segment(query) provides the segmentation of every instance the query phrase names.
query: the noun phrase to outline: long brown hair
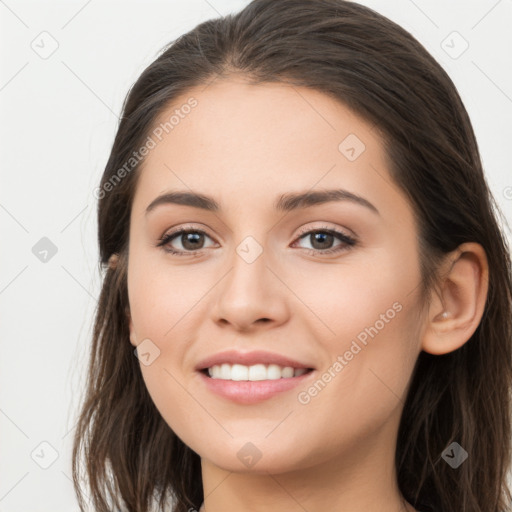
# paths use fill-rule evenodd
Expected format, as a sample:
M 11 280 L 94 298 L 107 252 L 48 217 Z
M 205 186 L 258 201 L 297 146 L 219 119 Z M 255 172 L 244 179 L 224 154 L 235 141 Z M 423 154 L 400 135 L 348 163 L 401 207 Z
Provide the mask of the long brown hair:
M 115 140 L 99 188 L 98 222 L 101 263 L 105 275 L 96 314 L 87 385 L 74 440 L 73 455 L 73 480 L 82 511 L 86 503 L 80 485 L 82 469 L 87 477 L 90 497 L 96 511 L 124 510 L 146 512 L 156 503 L 162 511 L 172 496 L 175 512 L 198 509 L 203 499 L 200 458 L 172 432 L 157 410 L 146 389 L 138 361 L 129 342 L 127 282 L 127 247 L 131 207 L 141 163 L 129 159 L 146 141 L 157 118 L 177 97 L 192 88 L 237 72 L 253 83 L 278 82 L 311 88 L 333 96 L 380 130 L 392 179 L 408 197 L 417 220 L 421 245 L 422 290 L 427 303 L 435 286 L 439 259 L 465 241 L 481 243 L 489 262 L 489 289 L 483 317 L 474 335 L 459 349 L 441 356 L 420 352 L 411 380 L 398 432 L 396 464 L 399 487 L 405 498 L 416 507 L 432 506 L 435 511 L 480 512 L 505 512 L 512 498 L 506 481 L 511 459 L 512 305 L 512 280 L 509 248 L 498 221 L 499 210 L 485 180 L 477 144 L 469 117 L 450 77 L 417 40 L 401 27 L 368 7 L 342 0 L 254 0 L 238 13 L 204 22 L 171 43 L 144 71 L 127 95 Z M 467 460 L 455 470 L 440 455 L 454 441 L 469 453 Z M 107 267 L 110 255 L 119 254 L 116 268 Z

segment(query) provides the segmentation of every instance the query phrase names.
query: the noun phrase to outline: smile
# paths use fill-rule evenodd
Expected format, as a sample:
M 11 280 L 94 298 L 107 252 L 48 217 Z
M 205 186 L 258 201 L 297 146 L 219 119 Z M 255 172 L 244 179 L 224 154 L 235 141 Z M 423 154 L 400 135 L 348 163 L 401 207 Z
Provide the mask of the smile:
M 274 364 L 264 365 L 266 364 L 257 364 L 249 366 L 238 364 L 233 364 L 223 363 L 225 364 L 215 365 L 207 369 L 208 375 L 214 379 L 220 379 L 234 381 L 254 381 L 275 380 L 285 378 L 298 377 L 312 370 L 305 368 L 295 368 L 288 366 L 282 366 Z

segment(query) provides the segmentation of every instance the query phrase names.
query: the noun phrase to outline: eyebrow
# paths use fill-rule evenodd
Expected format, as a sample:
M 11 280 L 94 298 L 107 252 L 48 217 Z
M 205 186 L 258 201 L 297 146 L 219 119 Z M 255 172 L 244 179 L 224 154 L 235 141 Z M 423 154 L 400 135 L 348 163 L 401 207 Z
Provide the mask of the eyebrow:
M 288 212 L 293 210 L 302 209 L 312 206 L 337 201 L 348 201 L 365 207 L 380 216 L 379 211 L 374 205 L 364 198 L 346 190 L 340 189 L 309 191 L 294 193 L 286 193 L 277 198 L 274 204 L 274 209 L 279 212 Z M 158 206 L 166 204 L 176 204 L 189 206 L 209 211 L 216 212 L 220 211 L 220 206 L 213 198 L 203 194 L 194 192 L 178 191 L 174 191 L 160 195 L 150 203 L 146 210 L 146 215 Z

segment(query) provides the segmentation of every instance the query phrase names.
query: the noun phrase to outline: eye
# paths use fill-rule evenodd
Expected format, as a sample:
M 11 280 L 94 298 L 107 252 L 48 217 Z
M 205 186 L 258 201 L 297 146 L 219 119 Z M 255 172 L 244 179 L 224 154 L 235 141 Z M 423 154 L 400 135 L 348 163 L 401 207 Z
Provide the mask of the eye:
M 173 232 L 164 234 L 157 245 L 157 247 L 161 247 L 168 252 L 175 255 L 196 255 L 203 247 L 205 237 L 210 238 L 204 231 L 196 229 L 183 229 L 183 228 Z M 179 241 L 182 247 L 177 250 L 172 247 L 170 243 L 176 240 Z
M 305 248 L 310 254 L 317 255 L 337 253 L 348 250 L 357 244 L 356 238 L 331 228 L 326 227 L 324 228 L 316 229 L 302 232 L 299 241 L 305 239 L 310 241 L 314 249 Z M 337 240 L 341 241 L 338 245 L 333 247 L 332 244 Z
M 313 246 L 312 249 L 305 248 L 310 254 L 319 255 L 337 253 L 348 250 L 357 244 L 357 240 L 353 237 L 331 228 L 325 227 L 302 232 L 298 240 L 309 239 Z M 204 247 L 204 243 L 205 237 L 211 239 L 203 230 L 182 228 L 169 233 L 164 234 L 159 240 L 157 247 L 160 247 L 167 252 L 179 256 L 186 255 L 191 256 L 199 254 Z M 174 248 L 171 244 L 176 241 L 180 242 L 181 248 Z M 337 239 L 340 243 L 337 245 L 331 246 Z

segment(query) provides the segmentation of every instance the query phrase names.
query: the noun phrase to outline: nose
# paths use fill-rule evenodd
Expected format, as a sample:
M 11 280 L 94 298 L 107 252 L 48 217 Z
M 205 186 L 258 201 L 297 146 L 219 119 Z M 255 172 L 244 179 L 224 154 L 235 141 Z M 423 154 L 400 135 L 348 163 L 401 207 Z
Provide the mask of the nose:
M 213 309 L 214 321 L 224 328 L 230 326 L 238 331 L 245 332 L 257 329 L 265 329 L 274 328 L 286 322 L 289 316 L 289 298 L 290 292 L 279 275 L 279 269 L 271 268 L 264 249 L 261 254 L 253 261 L 237 253 L 233 255 L 231 268 L 219 284 L 217 291 L 215 305 Z

